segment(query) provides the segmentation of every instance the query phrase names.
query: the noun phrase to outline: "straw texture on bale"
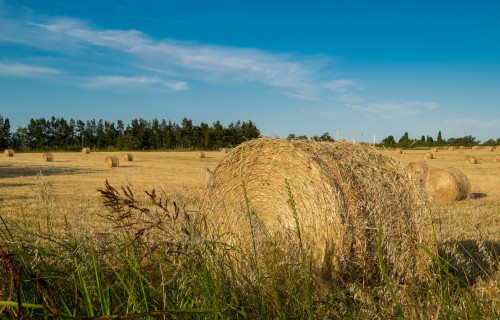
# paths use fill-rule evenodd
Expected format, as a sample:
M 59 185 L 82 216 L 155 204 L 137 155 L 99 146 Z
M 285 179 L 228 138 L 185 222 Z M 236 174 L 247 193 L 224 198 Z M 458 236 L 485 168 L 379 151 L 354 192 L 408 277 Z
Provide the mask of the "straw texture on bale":
M 135 160 L 134 159 L 133 154 L 130 153 L 126 153 L 122 155 L 122 159 L 126 162 Z
M 13 157 L 14 155 L 14 150 L 12 149 L 6 149 L 4 152 L 4 156 L 7 157 Z
M 477 158 L 473 156 L 467 156 L 465 159 L 465 163 L 468 164 L 477 164 L 478 162 Z
M 408 175 L 397 161 L 382 154 L 372 147 L 345 142 L 332 143 L 295 140 L 259 138 L 246 142 L 234 148 L 212 173 L 201 201 L 200 211 L 206 215 L 209 234 L 213 233 L 218 239 L 251 255 L 254 244 L 261 258 L 266 256 L 265 248 L 270 246 L 282 250 L 287 247 L 301 246 L 310 254 L 315 267 L 325 277 L 345 281 L 364 279 L 368 281 L 381 281 L 377 251 L 377 236 L 379 228 L 382 235 L 381 249 L 390 277 L 396 281 L 408 282 L 419 278 L 429 260 L 419 246 L 427 241 L 423 234 L 428 228 L 428 209 L 425 201 Z
M 82 148 L 82 153 L 86 154 L 90 154 L 90 148 Z
M 424 162 L 409 162 L 405 167 L 406 170 L 409 175 L 413 181 L 417 182 L 417 183 L 422 186 L 426 183 L 425 182 L 429 169 L 428 165 Z
M 456 168 L 448 168 L 444 169 L 433 169 L 429 170 L 426 181 L 426 189 L 430 199 L 438 201 L 457 201 L 466 199 L 470 191 L 470 184 L 469 180 L 465 174 Z
M 424 155 L 424 159 L 433 159 L 434 157 L 432 153 L 429 152 Z
M 199 152 L 198 155 L 199 158 L 205 158 L 206 156 L 205 152 Z
M 109 156 L 105 158 L 105 166 L 109 168 L 116 167 L 118 167 L 120 162 L 118 157 L 114 156 L 109 157 Z
M 54 157 L 52 153 L 51 152 L 47 152 L 43 154 L 43 159 L 48 162 L 52 162 L 54 159 Z

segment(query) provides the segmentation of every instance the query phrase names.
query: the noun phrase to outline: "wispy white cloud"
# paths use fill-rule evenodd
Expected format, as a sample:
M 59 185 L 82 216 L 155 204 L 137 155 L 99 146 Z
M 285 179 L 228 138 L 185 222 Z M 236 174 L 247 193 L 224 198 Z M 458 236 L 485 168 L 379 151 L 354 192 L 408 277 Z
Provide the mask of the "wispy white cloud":
M 4 63 L 0 62 L 0 75 L 16 76 L 21 77 L 35 77 L 52 76 L 57 75 L 63 73 L 57 69 L 39 66 L 29 65 L 24 64 L 15 62 Z
M 316 88 L 326 88 L 320 80 L 320 74 L 330 58 L 323 56 L 308 57 L 289 54 L 280 54 L 252 48 L 244 48 L 185 42 L 168 39 L 156 40 L 137 30 L 103 30 L 93 27 L 81 20 L 70 18 L 46 19 L 30 16 L 23 19 L 0 17 L 0 41 L 15 43 L 63 53 L 72 56 L 87 57 L 89 52 L 97 52 L 105 56 L 113 52 L 120 54 L 128 68 L 151 72 L 160 75 L 206 82 L 223 83 L 251 83 L 292 91 L 299 96 L 308 96 Z M 337 82 L 327 84 L 338 91 L 349 84 Z M 176 83 L 174 87 L 180 87 Z
M 324 84 L 324 87 L 331 90 L 338 92 L 347 92 L 349 88 L 356 84 L 354 80 L 350 79 L 340 79 L 338 80 L 330 81 Z
M 157 86 L 167 88 L 173 91 L 183 91 L 189 89 L 188 83 L 181 81 L 170 81 L 164 80 L 158 77 L 135 77 L 113 76 L 97 76 L 99 77 L 89 78 L 83 83 L 83 87 L 88 88 L 98 88 L 121 87 L 135 88 L 151 86 Z
M 371 103 L 364 105 L 358 105 L 346 104 L 345 107 L 362 112 L 366 116 L 370 118 L 376 118 L 391 119 L 403 117 L 407 117 L 419 114 L 424 112 L 433 110 L 439 107 L 439 103 L 435 102 L 408 101 L 408 102 L 399 103 L 393 102 L 375 103 Z

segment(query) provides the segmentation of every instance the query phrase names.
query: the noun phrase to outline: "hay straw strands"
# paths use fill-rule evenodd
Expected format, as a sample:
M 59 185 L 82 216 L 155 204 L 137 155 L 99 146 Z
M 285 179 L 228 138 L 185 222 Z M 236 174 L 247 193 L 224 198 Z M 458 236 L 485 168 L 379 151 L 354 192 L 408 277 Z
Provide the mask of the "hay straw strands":
M 473 156 L 467 156 L 465 159 L 465 163 L 468 164 L 477 164 L 478 162 L 477 158 Z
M 54 159 L 54 157 L 52 153 L 50 152 L 46 152 L 44 153 L 43 154 L 43 159 L 47 162 L 52 162 Z
M 431 152 L 427 152 L 426 154 L 425 152 L 424 159 L 433 159 L 434 157 L 432 153 Z
M 429 170 L 426 181 L 426 189 L 430 199 L 438 201 L 456 201 L 466 199 L 470 191 L 470 183 L 466 175 L 456 168 L 447 168 L 445 169 L 433 169 Z
M 397 161 L 369 146 L 344 142 L 333 143 L 296 140 L 260 138 L 248 141 L 234 148 L 213 172 L 201 200 L 200 211 L 206 215 L 209 234 L 251 256 L 254 245 L 257 249 L 257 262 L 273 250 L 289 250 L 295 252 L 301 248 L 310 254 L 314 267 L 325 277 L 345 281 L 380 281 L 378 252 L 382 253 L 391 277 L 394 281 L 409 283 L 421 277 L 429 258 L 419 247 L 431 238 L 422 235 L 429 226 L 428 209 L 425 201 L 408 175 Z M 383 235 L 380 251 L 376 248 L 378 231 Z
M 82 149 L 82 153 L 85 154 L 90 154 L 90 148 L 85 147 L 83 148 Z
M 420 161 L 421 162 L 412 162 L 408 163 L 405 167 L 405 169 L 413 181 L 417 182 L 417 183 L 422 186 L 426 183 L 425 182 L 429 169 L 428 165 L 424 162 Z
M 13 149 L 6 149 L 4 152 L 4 156 L 7 157 L 13 157 L 14 155 L 15 154 Z
M 205 158 L 206 156 L 205 152 L 198 152 L 198 158 Z
M 130 153 L 126 153 L 122 155 L 122 157 L 123 161 L 127 162 L 129 161 L 133 161 L 134 159 L 133 154 Z
M 109 157 L 109 156 L 105 158 L 105 166 L 109 168 L 116 167 L 118 167 L 120 162 L 118 157 L 114 156 Z

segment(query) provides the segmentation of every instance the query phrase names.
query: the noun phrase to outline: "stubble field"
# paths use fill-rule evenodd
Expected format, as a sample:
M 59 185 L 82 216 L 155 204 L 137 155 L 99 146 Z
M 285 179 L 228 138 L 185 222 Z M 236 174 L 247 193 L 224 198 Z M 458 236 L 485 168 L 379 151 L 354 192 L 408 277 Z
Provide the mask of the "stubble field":
M 209 174 L 226 155 L 221 152 L 205 152 L 205 158 L 200 158 L 198 152 L 133 152 L 134 160 L 127 162 L 122 159 L 123 152 L 93 152 L 89 154 L 75 153 L 54 153 L 54 162 L 46 162 L 41 153 L 16 153 L 14 157 L 2 157 L 0 161 L 0 216 L 7 225 L 32 234 L 51 234 L 55 237 L 64 238 L 64 233 L 68 231 L 68 225 L 79 233 L 106 234 L 114 233 L 112 224 L 100 216 L 106 212 L 99 189 L 104 189 L 106 179 L 114 188 L 130 187 L 137 199 L 147 202 L 148 198 L 145 192 L 154 189 L 170 202 L 177 201 L 186 212 L 196 212 L 201 194 L 208 180 Z M 466 200 L 448 203 L 430 203 L 436 238 L 446 251 L 446 244 L 451 243 L 449 250 L 453 255 L 456 250 L 465 252 L 466 266 L 472 265 L 471 269 L 478 269 L 471 284 L 479 296 L 484 295 L 485 303 L 493 309 L 493 314 L 499 311 L 499 302 L 494 297 L 500 293 L 499 285 L 500 207 L 500 163 L 493 161 L 499 151 L 475 150 L 468 149 L 455 151 L 440 150 L 434 153 L 434 159 L 424 160 L 424 155 L 430 150 L 406 150 L 400 155 L 391 150 L 380 151 L 400 161 L 403 166 L 410 162 L 425 161 L 432 168 L 455 167 L 464 172 L 471 181 L 471 196 Z M 116 168 L 105 168 L 104 159 L 108 156 L 120 157 L 120 166 Z M 466 155 L 473 155 L 479 160 L 478 164 L 465 164 Z M 380 316 L 398 314 L 388 306 L 388 310 L 378 310 Z M 439 317 L 442 311 L 431 309 L 421 314 Z M 361 317 L 370 317 L 364 310 L 347 310 L 348 314 L 355 312 Z M 450 314 L 462 312 L 451 304 Z

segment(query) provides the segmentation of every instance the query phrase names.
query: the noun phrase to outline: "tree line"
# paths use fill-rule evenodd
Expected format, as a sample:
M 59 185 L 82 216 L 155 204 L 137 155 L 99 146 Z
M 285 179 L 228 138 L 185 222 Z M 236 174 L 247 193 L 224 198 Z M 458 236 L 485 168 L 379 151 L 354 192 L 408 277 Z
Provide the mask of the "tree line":
M 427 136 L 422 135 L 420 139 L 410 138 L 408 132 L 405 132 L 401 138 L 397 142 L 394 137 L 395 136 L 390 135 L 382 140 L 380 145 L 388 147 L 409 148 L 431 147 L 454 146 L 461 146 L 470 147 L 478 145 L 492 146 L 500 144 L 500 138 L 495 139 L 489 139 L 483 143 L 475 137 L 468 135 L 458 138 L 453 138 L 443 139 L 441 131 L 439 131 L 435 140 L 432 136 L 427 135 Z
M 211 125 L 202 122 L 198 125 L 193 124 L 192 120 L 184 118 L 180 124 L 171 121 L 154 119 L 150 121 L 142 119 L 134 119 L 126 125 L 121 119 L 114 122 L 93 119 L 88 121 L 52 117 L 47 119 L 43 117 L 36 119 L 32 118 L 25 127 L 20 126 L 12 134 L 9 118 L 5 118 L 0 115 L 0 149 L 11 148 L 22 151 L 58 150 L 76 151 L 84 147 L 100 150 L 171 150 L 175 149 L 184 150 L 217 150 L 221 148 L 230 148 L 243 142 L 260 136 L 260 131 L 252 121 L 231 123 L 225 127 L 218 120 Z

